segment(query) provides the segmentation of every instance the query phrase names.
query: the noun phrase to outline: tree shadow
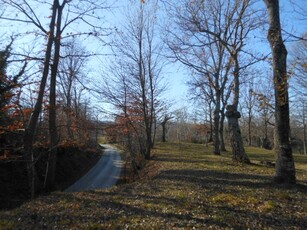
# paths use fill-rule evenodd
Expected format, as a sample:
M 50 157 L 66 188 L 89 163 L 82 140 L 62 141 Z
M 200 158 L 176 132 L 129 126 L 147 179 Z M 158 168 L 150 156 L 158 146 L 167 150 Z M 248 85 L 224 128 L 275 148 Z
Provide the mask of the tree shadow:
M 136 204 L 127 204 L 120 201 L 114 201 L 119 194 L 118 193 L 108 192 L 101 190 L 93 191 L 86 192 L 102 198 L 100 200 L 95 199 L 96 204 L 95 206 L 104 210 L 111 210 L 108 214 L 101 212 L 98 218 L 104 222 L 112 222 L 124 219 L 127 224 L 133 218 L 139 217 L 140 219 L 153 218 L 157 218 L 165 224 L 173 223 L 177 223 L 182 226 L 186 226 L 192 223 L 204 226 L 208 226 L 212 225 L 219 228 L 225 228 L 229 225 L 215 219 L 211 217 L 203 218 L 199 218 L 188 212 L 179 214 L 174 212 L 158 210 L 154 208 L 143 208 Z M 161 197 L 146 195 L 131 195 L 129 196 L 126 194 L 124 199 L 127 201 L 132 200 L 141 200 L 156 204 L 169 205 L 178 206 L 178 200 L 174 198 L 166 197 Z M 90 204 L 94 201 L 83 197 L 82 199 L 74 198 L 78 202 Z M 93 219 L 97 220 L 97 216 Z M 105 199 L 107 195 L 108 199 Z
M 186 182 L 193 182 L 203 187 L 208 187 L 216 185 L 221 186 L 242 186 L 250 188 L 270 188 L 289 189 L 293 189 L 303 191 L 301 192 L 307 191 L 307 185 L 300 183 L 294 185 L 284 184 L 280 184 L 273 181 L 273 177 L 269 176 L 259 175 L 255 174 L 235 173 L 225 172 L 218 170 L 201 170 L 183 169 L 180 170 L 165 170 L 160 173 L 159 177 L 163 179 L 167 179 L 175 181 Z M 220 188 L 223 189 L 223 187 Z
M 180 200 L 170 197 L 135 194 L 129 194 L 126 190 L 126 194 L 120 194 L 116 192 L 100 190 L 87 192 L 92 194 L 96 199 L 92 200 L 85 197 L 76 202 L 82 202 L 86 204 L 90 204 L 89 207 L 94 203 L 96 208 L 106 210 L 113 210 L 107 214 L 102 211 L 98 217 L 98 218 L 105 223 L 109 222 L 113 223 L 119 220 L 122 220 L 126 223 L 133 223 L 130 219 L 137 218 L 141 219 L 152 218 L 156 218 L 164 223 L 166 226 L 178 223 L 180 227 L 186 227 L 192 224 L 200 226 L 214 226 L 214 228 L 223 229 L 227 228 L 238 229 L 244 229 L 251 226 L 258 226 L 259 222 L 263 226 L 270 226 L 270 228 L 281 228 L 285 229 L 295 227 L 305 226 L 307 222 L 302 216 L 298 216 L 292 217 L 287 214 L 282 213 L 281 209 L 279 215 L 273 215 L 269 212 L 257 212 L 230 206 L 224 203 L 212 206 L 205 204 L 201 204 L 207 207 L 202 207 L 205 215 L 202 217 L 195 215 L 189 210 L 180 214 L 170 211 L 165 212 L 160 209 L 141 207 L 138 203 L 128 202 L 131 200 L 142 200 L 143 205 L 147 203 L 158 204 L 163 207 L 167 205 L 180 207 Z M 121 200 L 117 201 L 119 195 L 123 195 L 126 203 L 122 202 Z M 229 220 L 229 218 L 237 218 L 237 221 Z M 93 221 L 98 220 L 96 215 Z M 82 217 L 77 215 L 77 219 Z M 97 199 L 99 196 L 101 200 Z
M 39 209 L 23 207 L 25 211 L 17 217 L 38 229 L 44 227 L 44 220 L 50 219 L 54 220 L 53 226 L 60 226 L 64 228 L 71 225 L 75 226 L 79 224 L 88 223 L 100 224 L 104 226 L 115 224 L 119 229 L 126 224 L 133 224 L 138 223 L 136 219 L 143 220 L 153 220 L 165 228 L 184 228 L 191 225 L 202 226 L 212 226 L 216 229 L 223 229 L 227 228 L 238 229 L 245 229 L 252 226 L 268 226 L 274 229 L 281 228 L 285 229 L 294 227 L 306 226 L 306 220 L 301 216 L 288 215 L 281 210 L 274 214 L 268 212 L 254 211 L 233 206 L 227 205 L 227 202 L 209 204 L 201 203 L 197 200 L 189 200 L 187 193 L 184 200 L 159 194 L 162 189 L 153 181 L 144 185 L 138 183 L 123 185 L 115 189 L 101 190 L 96 190 L 79 193 L 55 193 L 39 201 L 38 204 L 52 209 L 45 208 L 42 212 Z M 188 182 L 197 183 L 212 189 L 212 186 L 223 184 L 220 191 L 213 188 L 217 192 L 227 191 L 227 185 L 254 186 L 265 188 L 275 188 L 277 187 L 269 182 L 271 177 L 247 174 L 228 173 L 212 170 L 165 170 L 158 176 L 160 180 L 173 180 L 183 182 Z M 190 210 L 186 208 L 181 214 L 178 210 L 187 201 L 191 203 L 192 207 L 201 207 L 201 213 L 204 215 L 194 214 L 192 208 Z M 170 209 L 163 210 L 163 207 L 174 207 Z M 237 218 L 237 221 L 230 220 L 230 218 Z
M 155 161 L 160 162 L 168 162 L 185 163 L 209 163 L 209 161 L 203 158 L 197 158 L 193 157 L 193 159 L 188 159 L 185 157 L 180 157 L 176 156 L 176 157 L 165 156 L 164 158 L 164 156 L 160 157 L 159 155 L 159 158 L 154 159 Z

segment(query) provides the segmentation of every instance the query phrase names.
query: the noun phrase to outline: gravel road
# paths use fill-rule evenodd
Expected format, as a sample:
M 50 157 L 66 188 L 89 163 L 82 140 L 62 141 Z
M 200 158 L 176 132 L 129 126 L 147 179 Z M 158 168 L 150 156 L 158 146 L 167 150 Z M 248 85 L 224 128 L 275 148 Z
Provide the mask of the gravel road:
M 73 192 L 86 191 L 90 190 L 107 188 L 111 187 L 115 185 L 120 176 L 122 163 L 120 154 L 118 150 L 114 147 L 110 145 L 105 144 L 100 146 L 104 148 L 104 153 L 101 158 L 93 168 L 86 174 L 72 185 L 65 190 L 65 192 Z

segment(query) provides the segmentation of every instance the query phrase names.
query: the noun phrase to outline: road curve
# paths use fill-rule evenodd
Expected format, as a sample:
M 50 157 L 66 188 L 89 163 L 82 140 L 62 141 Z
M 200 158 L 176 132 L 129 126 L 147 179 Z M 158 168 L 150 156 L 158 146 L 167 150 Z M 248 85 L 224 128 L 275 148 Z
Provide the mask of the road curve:
M 110 145 L 104 145 L 100 145 L 104 148 L 104 154 L 94 167 L 86 174 L 77 181 L 72 185 L 65 190 L 65 192 L 72 192 L 87 191 L 97 189 L 109 188 L 115 185 L 120 176 L 122 163 L 120 154 L 116 148 Z

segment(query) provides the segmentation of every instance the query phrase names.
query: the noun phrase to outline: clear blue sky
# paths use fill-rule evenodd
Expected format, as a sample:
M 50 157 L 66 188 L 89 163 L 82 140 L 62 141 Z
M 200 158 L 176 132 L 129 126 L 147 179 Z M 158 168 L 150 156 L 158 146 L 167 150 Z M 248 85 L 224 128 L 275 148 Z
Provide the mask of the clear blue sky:
M 286 31 L 300 36 L 302 33 L 307 31 L 306 14 L 305 16 L 305 20 L 302 20 L 302 15 L 297 14 L 297 11 L 307 12 L 307 4 L 306 0 L 292 0 L 296 3 L 294 7 L 288 0 L 281 0 L 280 3 L 282 24 Z M 187 87 L 185 84 L 189 77 L 188 72 L 178 64 L 170 64 L 166 70 L 166 78 L 169 83 L 169 88 L 167 92 L 171 99 L 177 102 L 179 107 L 182 105 L 186 105 L 187 93 Z M 109 23 L 109 27 L 120 27 L 120 23 L 125 23 L 123 15 L 124 9 L 129 9 L 129 1 L 123 0 L 119 1 L 116 1 L 114 6 L 119 7 L 115 10 L 106 15 L 106 19 Z M 0 29 L 8 35 L 12 33 L 20 32 L 28 30 L 29 28 L 22 25 L 18 25 L 14 22 L 3 24 L 0 22 Z M 83 40 L 83 45 L 93 52 L 105 53 L 109 53 L 110 50 L 106 48 L 102 49 L 100 45 L 93 40 L 88 38 Z M 33 43 L 32 38 L 26 36 L 18 40 L 18 44 L 22 46 L 20 50 L 28 51 Z M 266 52 L 270 52 L 268 44 L 266 40 L 266 33 L 264 34 L 259 34 L 259 37 L 262 37 L 262 42 L 257 44 L 253 44 L 253 46 Z M 97 76 L 100 73 L 95 73 L 95 67 L 100 66 L 104 61 L 104 57 L 99 57 L 100 61 L 97 62 L 93 57 L 91 63 L 90 63 L 92 74 Z M 50 12 L 47 7 L 37 6 L 39 16 L 45 18 L 49 16 Z M 258 1 L 258 7 L 265 9 L 264 1 Z M 288 49 L 291 49 L 292 42 L 286 43 Z M 36 40 L 37 45 L 41 44 L 41 40 Z M 115 2 L 111 0 L 110 0 L 109 2 Z

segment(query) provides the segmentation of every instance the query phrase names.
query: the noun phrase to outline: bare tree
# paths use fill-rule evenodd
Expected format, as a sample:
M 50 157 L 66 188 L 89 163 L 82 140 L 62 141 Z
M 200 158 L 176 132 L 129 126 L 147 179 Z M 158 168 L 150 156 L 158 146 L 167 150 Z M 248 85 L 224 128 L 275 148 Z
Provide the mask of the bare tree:
M 295 0 L 290 0 L 291 5 L 291 9 L 290 10 L 294 18 L 290 18 L 292 19 L 290 20 L 295 19 L 296 22 L 294 23 L 298 23 L 305 22 L 307 18 L 307 10 L 305 6 L 305 4 L 306 4 L 304 0 L 299 0 L 293 1 Z M 306 35 L 302 34 L 297 34 L 297 31 L 289 31 L 284 28 L 282 28 L 282 32 L 289 38 L 285 39 L 288 41 L 290 40 L 295 41 L 307 41 L 307 39 Z
M 53 186 L 54 182 L 56 158 L 56 148 L 58 140 L 56 126 L 56 80 L 62 39 L 68 36 L 75 36 L 76 34 L 69 29 L 78 23 L 82 23 L 88 31 L 84 32 L 77 32 L 78 35 L 98 35 L 101 28 L 95 25 L 95 20 L 100 19 L 94 12 L 104 9 L 106 5 L 104 1 L 99 3 L 92 1 L 87 1 L 77 2 L 69 0 L 60 1 L 55 0 L 50 3 L 33 0 L 33 1 L 20 0 L 14 1 L 1 0 L 0 3 L 9 9 L 5 13 L 1 15 L 0 20 L 5 20 L 29 25 L 34 30 L 25 32 L 25 34 L 33 34 L 33 36 L 42 36 L 48 41 L 44 53 L 44 58 L 42 76 L 40 83 L 38 96 L 28 126 L 27 125 L 24 141 L 24 146 L 27 158 L 32 198 L 35 193 L 35 161 L 33 153 L 33 144 L 37 123 L 42 106 L 49 70 L 51 70 L 50 77 L 49 110 L 49 122 L 50 144 L 51 142 L 48 164 L 46 171 L 46 181 L 48 181 L 48 185 Z M 52 10 L 51 14 L 46 16 L 49 20 L 49 28 L 44 28 L 46 18 L 42 16 L 38 8 L 48 7 Z M 66 35 L 63 31 L 67 31 Z M 11 17 L 15 15 L 18 17 Z
M 256 102 L 254 91 L 254 85 L 252 81 L 247 88 L 246 86 L 246 91 L 243 98 L 243 106 L 247 115 L 246 117 L 247 123 L 247 134 L 248 146 L 252 146 L 252 142 L 253 138 L 252 137 L 252 125 L 255 114 L 254 109 L 255 111 L 256 104 L 255 106 Z M 244 115 L 244 112 L 243 113 Z
M 231 109 L 226 115 L 229 119 L 229 125 L 232 143 L 233 159 L 238 161 L 249 162 L 243 146 L 238 120 L 240 115 L 237 110 L 240 92 L 240 73 L 246 68 L 260 60 L 250 55 L 247 63 L 242 64 L 241 57 L 245 53 L 243 48 L 247 41 L 249 33 L 260 25 L 257 12 L 251 9 L 252 1 L 247 0 L 233 1 L 228 1 L 184 1 L 183 7 L 178 10 L 176 15 L 179 31 L 170 31 L 173 40 L 169 40 L 168 43 L 175 56 L 175 58 L 199 74 L 208 79 L 207 85 L 214 89 L 215 104 L 214 119 L 214 153 L 219 154 L 220 148 L 220 140 L 218 139 L 219 131 L 221 125 L 217 125 L 221 117 L 221 123 L 224 115 L 222 105 L 226 105 L 229 95 L 227 89 L 233 90 L 233 104 L 227 108 Z M 231 72 L 233 77 L 232 82 L 230 80 Z M 199 81 L 194 86 L 199 87 Z M 213 45 L 217 48 L 212 49 Z
M 274 109 L 274 104 L 273 100 L 274 94 L 272 91 L 273 86 L 273 82 L 269 79 L 265 79 L 264 81 L 259 81 L 260 84 L 258 86 L 253 92 L 255 96 L 257 101 L 258 115 L 261 122 L 260 129 L 262 131 L 260 139 L 260 145 L 262 148 L 271 149 L 272 147 L 272 143 L 269 137 L 269 126 L 274 127 L 275 125 L 273 121 L 275 107 Z M 267 83 L 265 84 L 264 84 L 265 81 Z M 262 85 L 261 82 L 263 82 L 263 83 Z
M 221 17 L 215 17 L 221 13 L 214 3 L 209 1 L 206 7 L 204 2 L 200 1 L 191 2 L 187 1 L 181 1 L 182 7 L 176 7 L 177 11 L 174 13 L 175 23 L 174 27 L 168 29 L 167 39 L 167 43 L 175 59 L 179 61 L 190 69 L 192 74 L 192 78 L 189 82 L 192 91 L 198 96 L 202 94 L 209 96 L 214 105 L 213 120 L 213 137 L 214 143 L 213 154 L 220 154 L 221 149 L 220 130 L 220 124 L 225 121 L 221 121 L 222 105 L 222 101 L 226 102 L 226 96 L 226 89 L 230 87 L 229 76 L 231 65 L 229 61 L 229 56 L 223 44 L 214 37 L 207 33 L 199 29 L 199 26 L 209 27 L 215 23 L 215 29 L 222 28 L 223 20 Z
M 170 115 L 171 114 L 165 113 L 162 118 L 161 122 L 162 130 L 162 134 L 161 141 L 163 142 L 167 142 L 166 138 L 167 130 L 167 125 L 170 120 L 174 118 Z
M 287 68 L 287 51 L 282 39 L 279 10 L 279 0 L 264 0 L 267 7 L 270 23 L 270 25 L 267 36 L 271 46 L 273 63 L 273 76 L 275 96 L 275 138 L 276 168 L 275 180 L 280 183 L 296 183 L 295 168 L 290 141 L 289 111 L 288 81 Z
M 158 99 L 164 88 L 161 82 L 161 73 L 164 65 L 162 56 L 161 55 L 162 47 L 157 36 L 157 29 L 155 25 L 157 21 L 157 14 L 158 4 L 156 0 L 145 4 L 138 2 L 139 3 L 131 2 L 127 18 L 127 22 L 122 29 L 118 29 L 118 36 L 115 41 L 114 51 L 116 56 L 120 57 L 120 63 L 127 68 L 125 73 L 129 90 L 129 100 L 130 112 L 136 113 L 140 112 L 142 114 L 125 114 L 130 116 L 130 121 L 132 121 L 131 116 L 141 116 L 142 125 L 138 128 L 140 149 L 146 159 L 150 159 L 150 155 L 153 141 L 154 123 L 156 119 L 157 107 L 160 103 Z M 130 9 L 133 5 L 133 10 Z
M 290 50 L 291 59 L 290 62 L 291 63 L 290 70 L 288 71 L 291 76 L 292 83 L 292 87 L 295 93 L 295 100 L 293 103 L 296 107 L 295 112 L 298 112 L 300 114 L 296 120 L 299 122 L 303 129 L 303 150 L 306 155 L 306 102 L 305 98 L 307 95 L 307 82 L 306 78 L 307 70 L 307 33 L 304 33 L 301 39 L 296 42 L 295 43 Z
M 21 79 L 25 72 L 28 63 L 27 61 L 23 61 L 24 64 L 21 67 L 18 73 L 15 74 L 10 76 L 7 73 L 8 64 L 13 62 L 10 59 L 12 48 L 13 43 L 15 38 L 11 38 L 11 40 L 7 46 L 2 50 L 0 50 L 0 123 L 2 127 L 2 128 L 6 125 L 5 119 L 6 121 L 7 115 L 7 111 L 6 106 L 10 104 L 10 100 L 12 99 L 13 91 L 15 89 L 20 85 L 20 82 L 24 79 Z
M 73 105 L 74 98 L 79 96 L 74 94 L 75 89 L 80 92 L 83 87 L 82 85 L 84 81 L 84 69 L 86 64 L 87 58 L 90 55 L 86 52 L 85 48 L 80 45 L 80 42 L 74 38 L 63 45 L 63 51 L 61 55 L 62 57 L 59 67 L 59 72 L 58 83 L 60 87 L 58 91 L 64 103 L 65 108 L 64 108 L 66 115 L 66 127 L 68 138 L 73 141 L 74 137 L 72 130 L 72 115 L 74 114 Z
M 294 87 L 295 92 L 299 95 L 302 96 L 307 96 L 307 81 L 305 75 L 306 77 L 307 71 L 307 33 L 305 33 L 302 37 L 306 38 L 306 40 L 301 40 L 296 42 L 290 51 L 291 57 L 292 55 L 291 61 L 290 74 L 293 75 Z
M 191 132 L 190 131 L 189 123 L 188 118 L 189 120 L 189 115 L 186 107 L 183 107 L 173 112 L 175 121 L 176 129 L 176 138 L 179 144 L 181 144 L 182 141 L 184 141 L 188 140 Z
M 292 139 L 291 143 L 293 148 L 297 145 L 296 147 L 298 147 L 299 153 L 307 154 L 307 102 L 305 97 L 296 97 L 298 100 L 294 105 L 291 112 L 291 139 Z

